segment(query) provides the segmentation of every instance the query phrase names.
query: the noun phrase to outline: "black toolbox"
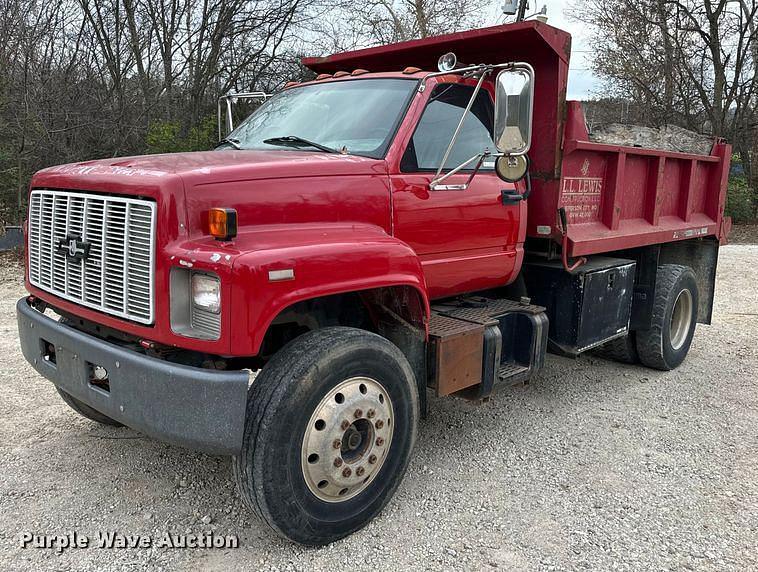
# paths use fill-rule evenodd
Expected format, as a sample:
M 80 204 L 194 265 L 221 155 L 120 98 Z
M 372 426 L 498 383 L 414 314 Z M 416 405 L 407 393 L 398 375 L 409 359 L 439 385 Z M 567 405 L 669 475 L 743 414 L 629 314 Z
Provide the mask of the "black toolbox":
M 566 272 L 560 260 L 552 261 L 533 260 L 524 264 L 524 276 L 528 293 L 533 303 L 545 307 L 549 320 L 549 350 L 559 353 L 574 355 L 590 349 L 610 340 L 627 334 L 634 290 L 635 260 L 606 257 L 594 257 L 571 273 Z

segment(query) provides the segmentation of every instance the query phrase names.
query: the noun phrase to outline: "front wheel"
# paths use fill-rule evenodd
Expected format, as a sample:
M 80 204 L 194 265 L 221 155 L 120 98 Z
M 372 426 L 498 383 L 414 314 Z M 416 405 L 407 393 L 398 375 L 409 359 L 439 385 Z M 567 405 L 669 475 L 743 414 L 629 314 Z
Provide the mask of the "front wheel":
M 414 375 L 406 358 L 391 342 L 373 333 L 351 328 L 334 327 L 308 333 L 294 340 L 277 353 L 256 378 L 249 391 L 246 425 L 242 450 L 233 461 L 233 469 L 241 495 L 248 506 L 278 533 L 296 542 L 308 545 L 324 545 L 362 528 L 385 506 L 397 488 L 406 470 L 417 433 L 419 402 Z

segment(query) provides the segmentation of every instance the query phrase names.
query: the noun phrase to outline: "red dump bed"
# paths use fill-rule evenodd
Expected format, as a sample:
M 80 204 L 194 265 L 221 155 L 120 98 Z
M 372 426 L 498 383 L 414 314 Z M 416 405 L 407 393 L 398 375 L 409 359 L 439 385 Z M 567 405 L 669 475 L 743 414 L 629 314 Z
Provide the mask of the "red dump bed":
M 538 225 L 552 225 L 554 209 L 562 205 L 568 213 L 570 254 L 575 256 L 710 235 L 725 239 L 730 221 L 723 218 L 731 150 L 731 146 L 720 140 L 715 141 L 710 155 L 698 155 L 590 142 L 581 106 L 578 102 L 569 101 L 567 107 L 561 177 L 558 193 L 530 202 L 530 224 L 530 232 L 548 232 Z
M 568 248 L 570 256 L 606 252 L 620 249 L 710 235 L 724 240 L 730 221 L 723 219 L 731 146 L 716 140 L 710 155 L 705 156 L 590 142 L 580 103 L 565 101 L 572 39 L 568 33 L 538 21 L 527 21 L 343 53 L 321 58 L 306 58 L 303 63 L 320 74 L 363 68 L 373 72 L 403 70 L 407 65 L 435 71 L 438 57 L 449 51 L 455 52 L 459 60 L 468 64 L 527 61 L 535 68 L 535 89 L 533 143 L 530 152 L 533 192 L 529 199 L 527 236 L 560 239 L 558 208 L 565 207 L 568 220 Z

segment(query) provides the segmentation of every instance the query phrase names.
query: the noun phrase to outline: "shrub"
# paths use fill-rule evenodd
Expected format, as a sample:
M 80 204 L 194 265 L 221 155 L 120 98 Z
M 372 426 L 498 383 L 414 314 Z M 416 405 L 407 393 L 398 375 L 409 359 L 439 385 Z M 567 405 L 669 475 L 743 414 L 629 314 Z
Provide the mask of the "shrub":
M 753 221 L 755 217 L 753 198 L 754 192 L 748 185 L 744 176 L 731 176 L 728 185 L 725 214 L 731 217 L 735 223 L 743 223 Z
M 166 153 L 209 150 L 213 148 L 217 140 L 216 121 L 214 115 L 202 119 L 199 124 L 192 127 L 184 132 L 181 123 L 177 121 L 162 121 L 154 122 L 149 126 L 146 138 L 147 153 Z

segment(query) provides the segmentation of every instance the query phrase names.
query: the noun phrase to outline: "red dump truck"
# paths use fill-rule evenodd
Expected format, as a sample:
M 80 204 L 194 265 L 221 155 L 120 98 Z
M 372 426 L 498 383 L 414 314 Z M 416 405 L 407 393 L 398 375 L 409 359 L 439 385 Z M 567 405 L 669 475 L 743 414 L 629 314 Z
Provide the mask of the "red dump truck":
M 718 249 L 729 229 L 723 214 L 731 147 L 720 139 L 703 155 L 590 142 L 580 103 L 565 101 L 571 36 L 544 23 L 529 21 L 303 60 L 316 76 L 273 95 L 210 151 L 99 160 L 48 168 L 33 176 L 29 199 L 26 284 L 30 295 L 18 302 L 18 324 L 24 356 L 75 411 L 99 423 L 129 426 L 154 437 L 194 449 L 233 456 L 233 472 L 245 503 L 278 533 L 303 544 L 325 544 L 360 529 L 386 505 L 404 475 L 430 395 L 486 400 L 496 386 L 524 383 L 539 371 L 548 350 L 574 356 L 596 347 L 621 360 L 663 370 L 675 368 L 687 355 L 696 325 L 711 320 Z

